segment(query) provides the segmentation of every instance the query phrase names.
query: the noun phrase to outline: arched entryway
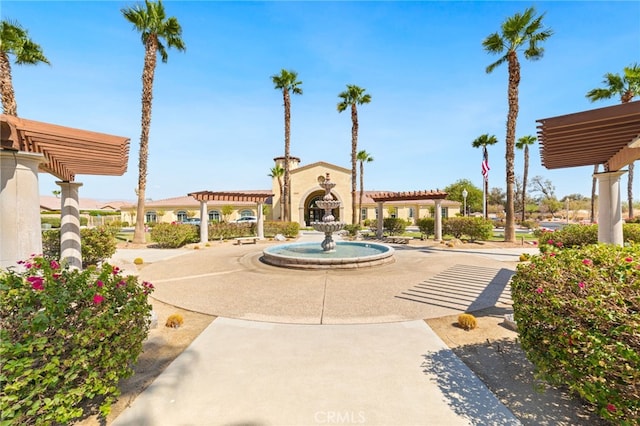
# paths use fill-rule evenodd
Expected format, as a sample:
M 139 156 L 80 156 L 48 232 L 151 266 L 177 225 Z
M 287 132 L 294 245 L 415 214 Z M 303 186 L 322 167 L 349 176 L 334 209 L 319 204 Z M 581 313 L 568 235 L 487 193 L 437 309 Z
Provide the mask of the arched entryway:
M 315 203 L 323 198 L 325 194 L 324 190 L 319 190 L 313 192 L 307 196 L 305 200 L 304 207 L 304 213 L 305 223 L 310 225 L 313 222 L 320 222 L 325 213 L 323 209 L 318 208 Z M 340 210 L 340 208 L 333 209 L 332 214 L 337 222 L 338 220 L 339 222 Z M 332 195 L 334 199 L 338 199 L 333 193 Z

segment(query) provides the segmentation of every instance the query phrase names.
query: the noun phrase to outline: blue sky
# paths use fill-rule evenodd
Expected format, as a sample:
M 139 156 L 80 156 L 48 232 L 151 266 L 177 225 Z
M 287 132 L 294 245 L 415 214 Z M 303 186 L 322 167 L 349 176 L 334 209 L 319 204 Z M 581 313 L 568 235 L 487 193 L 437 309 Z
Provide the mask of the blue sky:
M 158 63 L 155 77 L 147 197 L 156 200 L 204 190 L 270 189 L 271 181 L 268 176 L 274 157 L 284 155 L 282 94 L 274 89 L 270 76 L 284 68 L 298 71 L 304 94 L 292 98 L 291 154 L 300 157 L 303 165 L 324 160 L 350 169 L 351 129 L 350 113 L 337 113 L 338 94 L 350 83 L 366 88 L 373 101 L 359 108 L 359 149 L 366 149 L 376 160 L 365 167 L 365 189 L 395 191 L 441 189 L 463 177 L 481 187 L 481 151 L 471 147 L 471 142 L 483 133 L 495 134 L 500 143 L 490 148 L 490 186 L 505 187 L 504 143 L 507 106 L 507 65 L 487 75 L 484 68 L 498 58 L 483 51 L 482 39 L 499 29 L 504 19 L 531 6 L 546 14 L 543 22 L 556 33 L 545 43 L 545 57 L 532 63 L 523 59 L 517 136 L 536 135 L 536 120 L 619 103 L 618 98 L 593 104 L 584 97 L 589 90 L 602 85 L 603 75 L 640 61 L 640 2 L 324 2 L 255 2 L 165 1 L 166 14 L 177 17 L 182 26 L 187 53 L 170 50 L 168 64 Z M 20 117 L 127 137 L 131 139 L 128 173 L 119 177 L 78 175 L 81 196 L 104 200 L 135 199 L 139 143 L 141 76 L 144 50 L 139 35 L 122 16 L 120 9 L 136 3 L 127 1 L 2 1 L 0 15 L 21 23 L 49 57 L 52 66 L 13 66 L 13 78 Z M 590 196 L 592 166 L 549 171 L 541 166 L 537 143 L 531 151 L 530 176 L 540 175 L 554 183 L 558 198 L 575 192 Z M 40 189 L 43 196 L 58 188 L 52 176 L 40 174 Z M 516 175 L 522 175 L 523 153 L 516 151 Z M 640 184 L 635 181 L 635 199 L 640 199 Z

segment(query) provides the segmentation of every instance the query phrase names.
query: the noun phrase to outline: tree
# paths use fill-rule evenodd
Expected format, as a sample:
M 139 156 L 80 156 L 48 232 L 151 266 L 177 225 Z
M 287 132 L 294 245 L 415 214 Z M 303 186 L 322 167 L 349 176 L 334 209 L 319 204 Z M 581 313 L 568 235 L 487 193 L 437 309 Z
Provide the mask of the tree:
M 624 68 L 623 75 L 609 73 L 605 74 L 603 84 L 607 87 L 593 89 L 587 93 L 586 97 L 593 102 L 604 99 L 609 99 L 616 96 L 620 96 L 621 103 L 628 103 L 636 96 L 640 96 L 640 67 L 637 63 Z M 634 161 L 628 165 L 628 184 L 627 191 L 629 211 L 628 217 L 633 219 L 633 189 Z M 595 200 L 595 176 L 594 176 L 592 186 L 592 200 Z M 598 165 L 594 165 L 594 175 L 597 173 Z
M 506 209 L 505 242 L 515 242 L 514 184 L 515 180 L 514 164 L 515 152 L 514 153 L 516 128 L 519 106 L 518 95 L 520 79 L 520 65 L 518 57 L 518 51 L 522 51 L 526 60 L 538 60 L 543 56 L 544 50 L 539 44 L 548 38 L 554 33 L 549 29 L 543 29 L 542 20 L 545 14 L 535 17 L 535 8 L 528 8 L 522 14 L 518 13 L 506 19 L 502 24 L 500 33 L 496 32 L 488 36 L 482 43 L 484 48 L 488 53 L 503 55 L 496 61 L 485 68 L 488 74 L 505 62 L 508 64 L 508 110 L 505 141 L 506 147 Z
M 122 8 L 121 12 L 127 21 L 133 24 L 135 30 L 141 33 L 141 39 L 145 48 L 144 63 L 142 75 L 141 114 L 141 130 L 139 154 L 139 170 L 138 185 L 136 189 L 137 197 L 137 217 L 133 239 L 133 243 L 145 243 L 145 229 L 144 225 L 147 170 L 149 151 L 148 145 L 151 120 L 154 76 L 157 62 L 157 55 L 160 54 L 163 63 L 168 62 L 168 55 L 163 40 L 169 48 L 174 48 L 181 52 L 187 50 L 181 37 L 182 29 L 176 17 L 166 18 L 164 7 L 161 0 L 156 2 L 145 0 L 145 6 L 138 5 L 128 8 Z
M 521 220 L 524 221 L 525 219 L 526 194 L 529 162 L 529 145 L 534 144 L 537 140 L 537 138 L 531 135 L 520 137 L 516 143 L 516 149 L 524 149 L 524 167 L 522 183 L 522 195 L 521 193 L 522 201 L 522 211 Z
M 489 205 L 493 205 L 500 206 L 504 208 L 505 200 L 506 202 L 506 195 L 503 189 L 496 187 L 492 187 L 487 195 L 487 200 Z
M 279 188 L 280 202 L 280 220 L 284 219 L 283 218 L 283 181 L 284 169 L 279 165 L 277 165 L 271 168 L 269 176 L 277 179 Z
M 221 209 L 222 217 L 223 215 L 223 221 L 228 223 L 229 217 L 233 212 L 234 210 L 234 207 L 230 205 L 224 205 Z
M 60 198 L 61 192 L 60 190 L 53 190 L 52 193 L 56 198 Z
M 483 209 L 484 213 L 484 217 L 486 220 L 487 216 L 488 208 L 487 210 L 488 202 L 486 196 L 488 193 L 488 179 L 489 163 L 487 147 L 488 146 L 496 144 L 498 142 L 497 138 L 493 135 L 484 134 L 476 138 L 472 143 L 472 147 L 477 148 L 482 148 L 483 152 L 482 171 L 484 183 L 484 191 L 485 197 Z
M 482 198 L 483 200 L 482 190 L 474 185 L 469 179 L 461 179 L 445 187 L 443 191 L 448 194 L 446 199 L 459 202 L 464 205 L 463 189 L 467 191 L 466 203 L 468 211 L 478 211 L 482 209 Z
M 360 165 L 360 191 L 359 198 L 358 211 L 361 212 L 362 210 L 362 205 L 364 189 L 364 162 L 368 163 L 374 161 L 374 158 L 368 153 L 364 150 L 362 150 L 357 153 L 357 159 Z M 358 214 L 358 224 L 361 224 L 362 213 Z
M 290 127 L 291 93 L 301 95 L 303 92 L 301 86 L 303 81 L 299 81 L 297 71 L 282 69 L 280 73 L 271 76 L 272 81 L 276 90 L 281 90 L 283 95 L 284 107 L 284 131 L 285 137 L 284 156 L 285 160 L 284 169 L 284 183 L 281 198 L 281 204 L 283 204 L 283 220 L 287 221 L 291 221 L 290 212 Z
M 358 129 L 359 123 L 358 124 L 357 105 L 367 104 L 371 102 L 371 96 L 365 93 L 366 89 L 353 85 L 347 84 L 347 90 L 342 92 L 337 96 L 343 100 L 337 104 L 337 109 L 340 114 L 351 106 L 352 132 L 351 157 L 352 175 L 352 186 L 351 190 L 352 200 L 352 224 L 357 223 L 356 210 L 356 176 Z
M 28 35 L 28 31 L 23 28 L 16 22 L 11 22 L 3 19 L 0 23 L 0 92 L 2 100 L 3 113 L 12 116 L 17 116 L 17 105 L 12 80 L 11 64 L 9 59 L 9 55 L 13 55 L 15 64 L 20 65 L 35 65 L 39 63 L 51 64 L 45 56 L 40 46 L 31 40 Z

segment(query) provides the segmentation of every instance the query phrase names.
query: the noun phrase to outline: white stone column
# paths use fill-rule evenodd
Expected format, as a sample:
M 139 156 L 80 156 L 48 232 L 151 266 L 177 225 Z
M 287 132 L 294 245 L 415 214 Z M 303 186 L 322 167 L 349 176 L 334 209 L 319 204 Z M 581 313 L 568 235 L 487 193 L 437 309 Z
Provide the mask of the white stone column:
M 60 259 L 66 262 L 70 267 L 75 268 L 82 269 L 82 257 L 81 246 L 80 223 L 79 188 L 83 183 L 59 181 L 55 183 L 61 187 L 61 217 L 60 240 Z
M 44 156 L 40 154 L 0 149 L 0 268 L 4 268 L 17 265 L 17 261 L 28 259 L 33 254 L 42 254 L 42 237 L 40 211 L 40 201 L 38 181 L 38 165 L 44 161 Z
M 442 211 L 441 204 L 442 200 L 436 199 L 433 201 L 435 202 L 434 215 L 435 216 L 434 221 L 434 241 L 442 241 Z
M 200 242 L 204 244 L 208 242 L 208 210 L 206 201 L 200 201 Z
M 618 245 L 623 245 L 623 228 L 622 211 L 620 195 L 620 178 L 626 171 L 619 171 L 599 173 L 593 175 L 598 181 L 598 218 L 598 241 Z
M 259 202 L 257 204 L 257 233 L 258 239 L 263 240 L 264 238 L 264 222 L 263 207 L 263 203 Z
M 305 220 L 304 211 L 304 205 L 298 207 L 298 221 L 301 228 L 308 226 L 310 226 L 310 224 L 307 224 Z
M 383 216 L 384 212 L 383 207 L 384 202 L 378 202 L 376 203 L 377 215 L 377 222 L 376 237 L 380 239 L 381 238 L 383 237 Z

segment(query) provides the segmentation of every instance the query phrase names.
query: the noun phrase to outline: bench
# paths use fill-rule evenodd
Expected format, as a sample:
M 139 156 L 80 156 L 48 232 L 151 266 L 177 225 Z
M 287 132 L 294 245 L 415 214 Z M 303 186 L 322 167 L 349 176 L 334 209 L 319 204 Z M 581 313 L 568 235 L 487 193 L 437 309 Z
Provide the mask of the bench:
M 385 238 L 385 242 L 391 243 L 404 244 L 408 244 L 411 239 L 412 241 L 413 237 L 397 236 L 388 236 L 386 237 Z
M 241 245 L 245 243 L 251 243 L 256 244 L 259 238 L 257 237 L 237 237 L 236 239 L 235 237 L 236 245 Z

